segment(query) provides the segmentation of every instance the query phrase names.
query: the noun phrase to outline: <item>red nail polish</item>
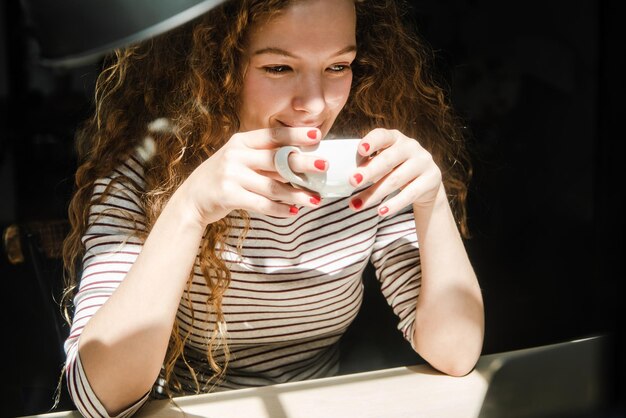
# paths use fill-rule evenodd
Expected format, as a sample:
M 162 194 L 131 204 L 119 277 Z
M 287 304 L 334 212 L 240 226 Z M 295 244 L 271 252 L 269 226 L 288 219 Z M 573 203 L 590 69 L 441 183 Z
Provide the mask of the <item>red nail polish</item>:
M 370 145 L 367 143 L 363 143 L 362 146 L 364 148 L 365 152 L 368 152 L 370 148 Z
M 357 185 L 361 183 L 363 179 L 363 176 L 359 173 L 358 173 L 353 176 Z
M 379 209 L 379 213 L 382 215 L 385 215 L 389 211 L 388 207 L 384 206 Z
M 315 168 L 322 171 L 325 170 L 326 166 L 326 161 L 322 160 L 316 160 L 314 163 Z
M 321 198 L 316 196 L 314 196 L 310 198 L 310 202 L 315 205 L 319 205 L 321 201 Z
M 352 204 L 355 209 L 360 209 L 362 207 L 363 203 L 361 199 L 357 198 L 356 198 L 352 200 Z
M 299 212 L 298 208 L 294 205 L 292 206 L 291 206 L 289 210 L 291 214 L 297 214 Z
M 316 139 L 317 137 L 317 130 L 309 130 L 307 133 L 308 138 L 312 139 Z

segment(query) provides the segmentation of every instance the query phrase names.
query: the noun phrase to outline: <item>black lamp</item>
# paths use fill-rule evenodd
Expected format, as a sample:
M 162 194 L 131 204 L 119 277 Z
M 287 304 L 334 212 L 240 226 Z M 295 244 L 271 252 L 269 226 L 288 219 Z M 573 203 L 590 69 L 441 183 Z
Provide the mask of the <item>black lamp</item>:
M 29 26 L 40 48 L 40 60 L 43 65 L 54 67 L 74 67 L 92 63 L 114 49 L 138 42 L 163 33 L 181 25 L 203 14 L 225 0 L 20 0 Z

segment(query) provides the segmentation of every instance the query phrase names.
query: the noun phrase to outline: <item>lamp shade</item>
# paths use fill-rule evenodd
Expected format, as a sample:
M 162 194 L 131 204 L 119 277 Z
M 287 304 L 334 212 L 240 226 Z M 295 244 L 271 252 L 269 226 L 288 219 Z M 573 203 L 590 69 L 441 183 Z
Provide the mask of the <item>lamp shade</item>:
M 114 49 L 132 44 L 160 34 L 188 22 L 213 8 L 225 0 L 20 0 L 27 23 L 40 48 L 40 60 L 43 65 L 55 67 L 73 67 L 92 63 Z

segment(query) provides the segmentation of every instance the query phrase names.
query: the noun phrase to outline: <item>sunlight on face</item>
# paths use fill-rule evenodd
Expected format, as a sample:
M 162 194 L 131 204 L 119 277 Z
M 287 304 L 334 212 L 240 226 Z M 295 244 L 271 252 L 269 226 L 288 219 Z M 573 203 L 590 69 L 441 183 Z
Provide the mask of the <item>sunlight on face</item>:
M 268 21 L 252 28 L 246 49 L 247 69 L 244 79 L 240 112 L 241 131 L 284 126 L 312 126 L 320 128 L 325 137 L 347 100 L 352 80 L 350 65 L 356 56 L 356 40 L 355 36 L 356 18 L 353 0 L 306 0 L 296 2 Z

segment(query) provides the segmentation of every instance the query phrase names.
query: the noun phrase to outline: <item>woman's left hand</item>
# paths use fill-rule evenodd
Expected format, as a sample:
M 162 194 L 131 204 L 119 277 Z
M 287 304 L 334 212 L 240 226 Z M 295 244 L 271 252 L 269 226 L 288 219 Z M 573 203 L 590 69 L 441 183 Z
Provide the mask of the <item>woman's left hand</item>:
M 359 146 L 359 153 L 364 156 L 371 157 L 356 170 L 350 181 L 355 186 L 371 182 L 372 185 L 351 199 L 350 206 L 356 210 L 376 204 L 395 191 L 400 191 L 379 207 L 378 211 L 381 216 L 391 215 L 411 204 L 422 206 L 432 206 L 435 202 L 439 191 L 443 188 L 441 171 L 434 161 L 430 153 L 423 148 L 416 140 L 408 137 L 396 130 L 390 130 L 379 128 L 371 131 L 363 138 Z

